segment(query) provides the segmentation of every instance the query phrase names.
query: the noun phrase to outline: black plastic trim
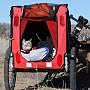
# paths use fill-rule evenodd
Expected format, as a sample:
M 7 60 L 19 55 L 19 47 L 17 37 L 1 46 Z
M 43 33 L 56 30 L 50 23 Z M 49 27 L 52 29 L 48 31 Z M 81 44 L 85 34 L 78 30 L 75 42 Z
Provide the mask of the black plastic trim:
M 70 43 L 70 38 L 71 28 L 71 24 L 69 14 L 69 10 L 67 8 L 66 19 L 66 51 L 68 55 L 70 52 L 70 46 L 71 48 Z

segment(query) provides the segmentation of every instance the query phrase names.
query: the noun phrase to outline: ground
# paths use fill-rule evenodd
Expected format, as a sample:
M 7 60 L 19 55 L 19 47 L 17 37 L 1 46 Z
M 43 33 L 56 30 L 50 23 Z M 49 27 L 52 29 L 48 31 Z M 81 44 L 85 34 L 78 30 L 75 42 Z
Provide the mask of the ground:
M 45 73 L 41 72 L 41 73 L 36 72 L 38 73 L 34 73 L 26 72 L 28 73 L 22 72 L 24 73 L 20 72 L 18 73 L 17 74 L 17 78 L 15 88 L 15 90 L 32 90 L 36 90 L 35 88 L 35 84 L 42 82 L 42 81 L 47 73 L 43 72 Z M 69 83 L 69 79 L 68 75 L 64 77 L 62 76 L 63 77 L 58 77 L 59 76 L 58 74 L 57 79 L 56 77 L 52 82 L 49 82 L 47 86 L 38 87 L 37 90 L 68 90 L 70 89 L 67 89 L 67 87 L 70 88 L 68 87 Z M 5 90 L 4 85 L 4 61 L 6 49 L 8 48 L 9 44 L 8 40 L 4 39 L 0 39 L 0 90 Z M 78 90 L 83 90 L 81 89 L 86 90 L 88 89 L 85 88 L 90 87 L 90 81 L 88 75 L 87 76 L 86 71 L 87 70 L 84 69 L 80 70 L 77 74 L 77 84 Z M 32 86 L 33 86 L 32 89 L 29 88 Z M 89 90 L 90 90 L 89 88 L 88 90 Z M 64 89 L 61 89 L 62 88 Z

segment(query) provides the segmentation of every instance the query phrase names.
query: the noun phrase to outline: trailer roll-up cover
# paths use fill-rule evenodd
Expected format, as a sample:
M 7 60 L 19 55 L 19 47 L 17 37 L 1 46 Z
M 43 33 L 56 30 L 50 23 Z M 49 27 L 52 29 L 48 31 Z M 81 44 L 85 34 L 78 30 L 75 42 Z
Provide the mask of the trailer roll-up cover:
M 28 18 L 36 18 L 49 17 L 53 16 L 55 14 L 53 13 L 56 9 L 56 6 L 50 6 L 46 3 L 42 3 L 40 4 L 36 4 L 28 6 L 24 6 L 24 8 L 23 12 L 24 10 L 23 17 Z

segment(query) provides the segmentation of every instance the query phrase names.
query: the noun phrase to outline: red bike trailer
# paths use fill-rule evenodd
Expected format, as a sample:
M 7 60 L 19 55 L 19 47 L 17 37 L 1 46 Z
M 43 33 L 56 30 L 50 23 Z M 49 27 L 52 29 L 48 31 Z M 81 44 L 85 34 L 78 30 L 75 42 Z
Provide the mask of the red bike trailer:
M 54 11 L 54 13 L 49 15 L 43 16 L 34 16 L 32 13 L 32 16 L 30 16 L 26 13 L 29 13 L 24 11 L 28 10 L 26 9 L 32 6 L 35 8 L 36 8 L 35 5 L 41 6 L 39 5 L 45 5 L 41 3 L 41 4 L 28 5 L 22 6 L 12 6 L 10 13 L 11 11 L 11 43 L 9 48 L 6 53 L 5 68 L 4 66 L 5 70 L 4 72 L 5 76 L 4 78 L 5 82 L 5 86 L 6 90 L 14 90 L 16 78 L 16 72 L 20 71 L 21 72 L 29 70 L 30 71 L 36 71 L 34 70 L 38 69 L 38 71 L 57 71 L 61 72 L 62 71 L 66 71 L 67 73 L 69 66 L 68 68 L 68 62 L 70 65 L 70 61 L 68 56 L 66 55 L 70 54 L 70 33 L 71 25 L 69 15 L 68 5 L 67 4 L 55 5 L 51 5 L 47 4 L 50 9 L 50 10 Z M 37 62 L 29 62 L 23 58 L 23 56 L 21 54 L 21 47 L 20 45 L 23 34 L 28 21 L 33 22 L 45 22 L 51 35 L 56 51 L 56 55 L 53 59 L 49 61 L 45 61 L 43 62 L 42 60 Z M 71 85 L 72 87 L 72 84 L 75 89 L 76 82 L 75 84 L 75 74 L 72 74 L 71 77 Z M 10 83 L 9 74 L 9 70 L 12 74 L 11 82 Z M 11 67 L 12 67 L 10 71 L 10 63 L 12 64 Z M 71 68 L 74 66 L 69 67 Z M 74 82 L 75 85 L 73 85 Z M 45 8 L 47 7 L 42 7 Z M 39 12 L 41 11 L 36 11 Z M 73 82 L 72 80 L 73 78 Z M 73 69 L 74 71 L 74 68 Z M 72 73 L 72 70 L 71 71 Z

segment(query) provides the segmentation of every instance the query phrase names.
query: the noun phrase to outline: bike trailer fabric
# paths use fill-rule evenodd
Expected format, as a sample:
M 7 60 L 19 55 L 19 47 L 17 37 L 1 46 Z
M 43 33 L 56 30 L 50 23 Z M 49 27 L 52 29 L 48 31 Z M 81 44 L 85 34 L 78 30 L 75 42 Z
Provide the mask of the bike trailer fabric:
M 26 11 L 24 13 L 24 17 L 29 17 L 27 18 L 34 17 L 43 17 L 50 16 L 50 13 L 49 13 L 52 8 L 47 4 L 45 3 L 41 4 L 37 4 L 26 7 L 24 11 Z

